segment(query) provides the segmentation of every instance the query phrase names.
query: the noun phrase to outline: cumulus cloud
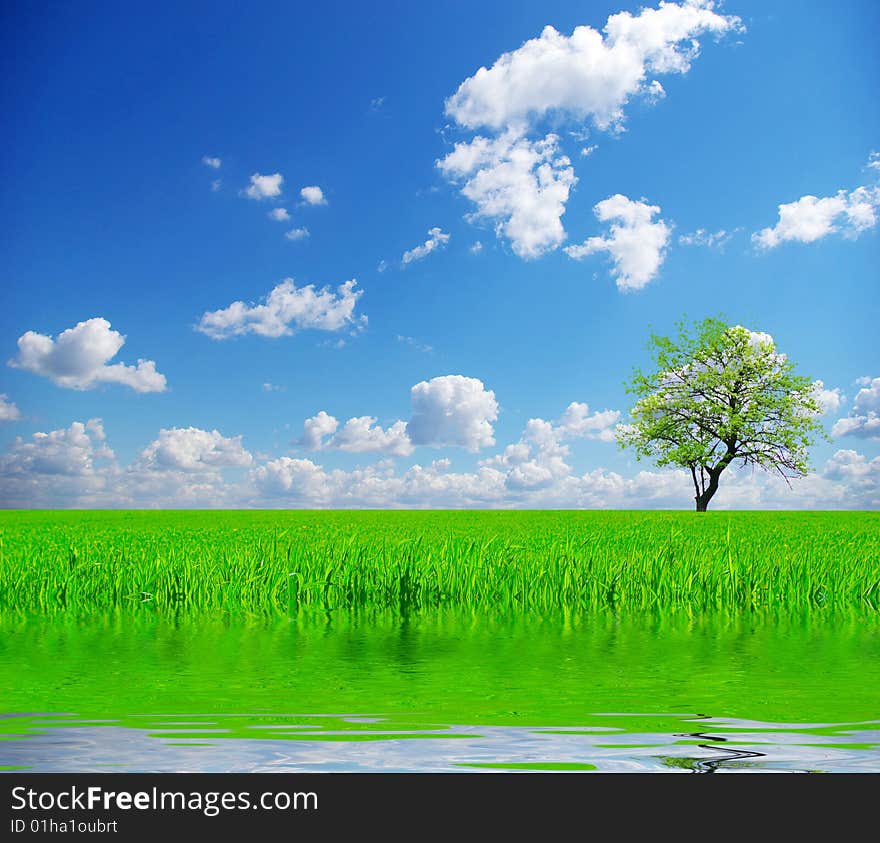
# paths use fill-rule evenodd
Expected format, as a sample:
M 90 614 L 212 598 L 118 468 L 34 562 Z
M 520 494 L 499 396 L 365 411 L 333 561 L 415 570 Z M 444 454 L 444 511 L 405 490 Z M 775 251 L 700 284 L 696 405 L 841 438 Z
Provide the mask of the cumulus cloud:
M 253 480 L 260 491 L 268 495 L 284 495 L 295 496 L 315 504 L 329 504 L 332 499 L 329 476 L 322 467 L 307 459 L 296 459 L 288 457 L 281 457 L 256 468 L 252 473 Z
M 281 207 L 270 210 L 267 216 L 272 220 L 281 222 L 290 220 L 290 215 L 286 208 Z
M 218 169 L 222 166 L 222 162 L 219 157 L 203 156 L 201 160 L 203 164 L 213 169 Z
M 113 452 L 107 444 L 101 419 L 92 419 L 85 423 L 75 421 L 67 428 L 35 433 L 28 439 L 17 437 L 0 457 L 0 506 L 27 508 L 38 506 L 87 506 L 96 504 L 99 496 L 118 472 Z
M 495 504 L 503 493 L 502 474 L 483 468 L 478 472 L 458 474 L 447 472 L 448 462 L 444 460 L 435 461 L 428 466 L 414 465 L 402 474 L 397 474 L 385 462 L 352 471 L 329 471 L 309 460 L 281 457 L 255 469 L 252 473 L 254 485 L 264 500 L 278 500 L 284 507 L 293 504 L 303 506 L 361 506 L 394 507 L 483 506 Z
M 621 415 L 619 411 L 607 410 L 591 413 L 587 404 L 573 401 L 556 424 L 539 418 L 530 419 L 517 443 L 507 446 L 501 454 L 481 462 L 481 466 L 503 472 L 507 488 L 517 490 L 546 488 L 560 481 L 571 473 L 571 468 L 565 461 L 569 454 L 569 447 L 565 442 L 578 439 L 596 439 L 606 442 L 614 442 L 614 429 Z
M 311 451 L 328 450 L 336 450 L 353 453 L 381 453 L 391 456 L 406 456 L 413 452 L 413 446 L 407 435 L 405 422 L 397 421 L 385 429 L 377 425 L 377 418 L 369 416 L 355 417 L 348 420 L 340 430 L 338 420 L 324 411 L 318 413 L 305 421 L 303 435 L 296 443 Z
M 469 248 L 470 253 L 475 255 L 481 253 L 483 249 L 483 245 L 481 241 L 475 241 Z
M 244 189 L 244 193 L 247 197 L 255 200 L 259 200 L 276 197 L 280 195 L 284 178 L 281 173 L 276 173 L 269 175 L 263 175 L 259 173 L 255 173 L 250 178 L 250 185 Z
M 242 436 L 228 438 L 223 436 L 216 430 L 208 431 L 193 427 L 164 429 L 160 430 L 158 438 L 142 450 L 135 464 L 136 469 L 151 471 L 215 472 L 219 468 L 249 466 L 252 462 L 252 455 L 242 447 Z
M 814 395 L 821 409 L 822 415 L 836 414 L 846 399 L 840 388 L 826 389 L 823 380 L 817 380 L 813 382 Z
M 619 289 L 623 291 L 642 289 L 656 276 L 665 257 L 665 253 L 672 229 L 663 219 L 653 221 L 653 217 L 660 213 L 660 207 L 648 204 L 644 201 L 634 201 L 623 195 L 617 194 L 597 203 L 593 211 L 601 222 L 612 222 L 607 235 L 590 237 L 583 244 L 566 247 L 565 252 L 572 258 L 578 260 L 592 254 L 606 252 L 611 256 L 613 264 L 612 274 Z
M 606 410 L 590 413 L 588 404 L 579 402 L 572 402 L 566 409 L 556 428 L 561 437 L 569 439 L 577 439 L 581 438 L 596 439 L 606 442 L 615 442 L 614 428 L 620 417 L 620 412 L 615 410 Z
M 765 250 L 773 249 L 786 242 L 812 243 L 838 232 L 850 239 L 858 237 L 861 233 L 877 225 L 877 211 L 880 206 L 880 186 L 859 186 L 852 191 L 840 190 L 833 196 L 821 197 L 806 195 L 793 202 L 778 205 L 778 220 L 775 226 L 765 228 L 752 235 L 752 241 L 759 248 Z M 873 152 L 867 166 L 873 169 L 875 161 Z
M 29 441 L 18 436 L 9 448 L 7 454 L 0 458 L 0 472 L 6 475 L 26 475 L 30 474 L 84 476 L 94 474 L 95 461 L 113 459 L 114 454 L 107 444 L 101 419 L 91 419 L 87 423 L 73 422 L 69 428 L 54 430 L 48 433 L 36 432 Z
M 253 464 L 253 456 L 243 446 L 241 436 L 225 437 L 217 430 L 206 430 L 194 427 L 182 428 L 160 429 L 158 437 L 141 450 L 133 463 L 116 475 L 108 485 L 107 494 L 113 494 L 113 506 L 146 506 L 213 507 L 241 506 L 245 503 L 247 482 L 240 479 L 232 483 L 225 475 L 226 471 L 247 468 Z
M 495 444 L 493 423 L 497 418 L 499 408 L 493 391 L 487 390 L 479 379 L 457 375 L 445 375 L 415 384 L 411 390 L 412 416 L 406 427 L 409 438 L 415 445 L 448 446 L 460 446 L 472 452 Z
M 326 205 L 327 201 L 322 190 L 319 186 L 305 186 L 300 191 L 300 195 L 305 203 L 313 206 Z
M 467 216 L 470 221 L 485 219 L 494 222 L 496 235 L 508 239 L 514 252 L 521 258 L 532 259 L 558 247 L 566 236 L 561 220 L 571 188 L 577 183 L 569 158 L 560 153 L 557 134 L 548 134 L 542 140 L 532 141 L 509 131 L 493 139 L 479 136 L 468 142 L 456 143 L 452 152 L 435 164 L 450 181 L 460 184 L 462 194 L 476 205 L 476 210 Z
M 406 423 L 398 420 L 386 429 L 376 424 L 377 418 L 369 416 L 350 418 L 330 441 L 329 447 L 343 451 L 355 453 L 382 453 L 394 456 L 405 456 L 412 453 L 413 446 L 407 434 Z
M 880 457 L 869 458 L 858 452 L 850 449 L 843 449 L 837 451 L 826 463 L 822 472 L 822 477 L 835 483 L 838 494 L 838 499 L 846 508 L 873 509 L 880 509 Z
M 292 229 L 285 233 L 285 237 L 290 240 L 295 241 L 306 239 L 310 236 L 309 230 L 305 227 L 301 227 Z
M 357 282 L 353 279 L 339 286 L 335 293 L 328 287 L 318 289 L 312 284 L 297 288 L 292 278 L 280 282 L 270 293 L 263 304 L 247 304 L 238 300 L 225 308 L 204 313 L 195 329 L 216 340 L 252 333 L 271 338 L 291 335 L 298 330 L 313 329 L 334 332 L 349 328 L 357 330 L 366 325 L 366 316 L 355 317 L 355 308 L 363 291 L 356 289 Z
M 662 85 L 653 75 L 687 73 L 700 51 L 699 36 L 718 36 L 743 29 L 739 18 L 718 14 L 710 0 L 686 0 L 682 3 L 662 2 L 657 9 L 642 9 L 636 16 L 626 11 L 609 17 L 602 32 L 587 26 L 577 26 L 569 37 L 547 25 L 541 35 L 500 56 L 490 68 L 483 67 L 466 79 L 445 103 L 445 113 L 464 129 L 484 132 L 468 142 L 456 144 L 454 150 L 436 165 L 478 207 L 469 219 L 493 219 L 497 236 L 509 238 L 516 255 L 532 259 L 558 247 L 566 237 L 561 219 L 571 189 L 577 182 L 570 160 L 559 152 L 557 135 L 546 134 L 541 141 L 530 137 L 543 125 L 593 125 L 596 129 L 617 132 L 623 130 L 625 105 L 635 96 L 654 103 L 666 95 Z M 581 141 L 588 135 L 581 128 L 570 131 Z M 589 155 L 596 146 L 583 147 L 581 155 Z
M 317 507 L 377 507 L 610 508 L 615 509 L 692 508 L 690 477 L 680 470 L 640 471 L 629 477 L 602 467 L 578 475 L 550 460 L 539 463 L 523 459 L 495 467 L 485 463 L 473 472 L 451 473 L 448 460 L 438 460 L 427 466 L 416 464 L 399 474 L 385 461 L 351 471 L 329 470 L 311 460 L 284 457 L 267 462 L 250 472 L 261 505 Z M 820 471 L 797 481 L 791 488 L 782 480 L 768 474 L 730 468 L 714 502 L 717 509 L 841 509 L 876 508 L 880 503 L 880 457 L 869 459 L 854 451 L 838 451 Z
M 880 457 L 868 458 L 856 451 L 849 449 L 843 449 L 836 452 L 827 462 L 824 468 L 824 475 L 830 479 L 847 481 L 850 485 L 877 496 L 880 495 Z
M 0 422 L 7 421 L 15 421 L 21 419 L 21 414 L 15 403 L 9 400 L 7 395 L 0 393 Z
M 461 447 L 473 452 L 494 444 L 492 423 L 497 419 L 498 404 L 492 391 L 487 391 L 480 380 L 459 375 L 446 375 L 416 384 L 411 390 L 412 414 L 409 422 L 398 420 L 384 429 L 378 425 L 376 416 L 351 417 L 340 429 L 338 419 L 322 410 L 304 422 L 303 434 L 295 443 L 311 451 L 336 450 L 357 453 L 382 453 L 389 456 L 407 456 L 419 445 L 437 447 L 446 446 Z
M 573 403 L 556 423 L 532 418 L 519 441 L 472 471 L 453 472 L 448 458 L 437 459 L 426 466 L 415 464 L 399 472 L 388 458 L 354 470 L 330 470 L 310 459 L 261 456 L 257 466 L 239 438 L 196 428 L 163 430 L 126 469 L 118 467 L 98 419 L 12 441 L 0 459 L 0 506 L 101 507 L 159 506 L 204 507 L 253 506 L 351 507 L 662 508 L 692 508 L 690 478 L 680 470 L 640 471 L 630 477 L 600 466 L 580 475 L 565 464 L 568 440 L 585 436 L 598 438 L 613 425 L 614 410 L 591 414 L 585 405 Z M 837 451 L 820 470 L 796 481 L 791 488 L 773 475 L 732 468 L 726 472 L 714 505 L 719 509 L 863 509 L 880 507 L 880 460 L 848 449 Z
M 333 434 L 338 429 L 338 420 L 322 410 L 314 416 L 304 421 L 304 433 L 297 443 L 308 450 L 312 451 L 321 450 L 324 438 Z
M 540 36 L 499 57 L 489 69 L 483 67 L 463 82 L 446 103 L 445 112 L 460 125 L 474 129 L 482 126 L 499 129 L 530 122 L 556 111 L 582 123 L 591 120 L 599 130 L 621 125 L 624 119 L 623 108 L 631 97 L 642 94 L 657 96 L 657 84 L 647 78 L 648 74 L 686 73 L 699 53 L 698 36 L 709 34 L 719 36 L 742 27 L 739 18 L 717 14 L 711 2 L 692 0 L 681 3 L 661 2 L 658 9 L 642 9 L 636 16 L 625 11 L 608 17 L 603 34 L 589 26 L 577 26 L 569 37 L 547 25 Z
M 450 237 L 449 233 L 445 233 L 438 227 L 434 227 L 428 230 L 428 238 L 423 244 L 413 248 L 404 252 L 401 262 L 405 266 L 414 261 L 423 259 L 432 252 L 442 247 L 449 241 Z
M 119 383 L 142 393 L 166 391 L 166 377 L 157 372 L 155 361 L 139 359 L 134 366 L 121 363 L 109 364 L 125 343 L 126 337 L 112 329 L 108 320 L 98 317 L 78 323 L 75 327 L 65 330 L 55 338 L 28 330 L 18 340 L 19 354 L 7 364 L 48 378 L 59 386 L 80 390 L 90 389 L 102 383 Z
M 871 379 L 861 377 L 858 382 L 863 386 L 854 398 L 852 410 L 848 416 L 838 420 L 832 428 L 832 436 L 839 437 L 849 435 L 861 438 L 880 439 L 880 377 Z

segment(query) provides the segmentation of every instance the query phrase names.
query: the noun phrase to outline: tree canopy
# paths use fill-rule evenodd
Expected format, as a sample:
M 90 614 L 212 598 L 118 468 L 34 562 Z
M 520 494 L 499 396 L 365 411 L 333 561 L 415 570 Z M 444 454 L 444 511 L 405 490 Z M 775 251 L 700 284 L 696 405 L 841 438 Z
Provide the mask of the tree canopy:
M 650 343 L 654 364 L 652 372 L 636 371 L 626 390 L 638 397 L 631 411 L 632 422 L 617 429 L 618 444 L 635 448 L 637 458 L 652 457 L 659 466 L 675 465 L 689 470 L 694 483 L 696 511 L 705 511 L 718 488 L 720 475 L 733 463 L 757 466 L 788 479 L 804 475 L 808 469 L 808 450 L 821 426 L 818 421 L 820 409 L 811 379 L 794 373 L 794 364 L 777 349 L 771 336 L 710 318 L 690 328 L 681 324 L 677 338 L 652 335 Z

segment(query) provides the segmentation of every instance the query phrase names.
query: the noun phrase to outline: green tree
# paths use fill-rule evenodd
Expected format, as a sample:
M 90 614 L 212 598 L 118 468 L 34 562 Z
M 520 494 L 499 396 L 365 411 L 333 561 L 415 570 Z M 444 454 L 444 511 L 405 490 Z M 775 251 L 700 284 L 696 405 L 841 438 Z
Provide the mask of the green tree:
M 671 465 L 689 469 L 694 484 L 696 511 L 705 512 L 719 485 L 719 477 L 732 464 L 759 466 L 786 479 L 805 475 L 808 469 L 808 450 L 821 426 L 818 421 L 820 409 L 811 379 L 794 373 L 793 363 L 776 349 L 772 337 L 710 318 L 689 329 L 682 323 L 677 338 L 652 335 L 650 343 L 654 365 L 652 374 L 636 370 L 626 390 L 638 398 L 631 411 L 632 423 L 620 426 L 617 435 L 618 444 L 635 448 L 637 458 L 652 457 L 659 466 Z

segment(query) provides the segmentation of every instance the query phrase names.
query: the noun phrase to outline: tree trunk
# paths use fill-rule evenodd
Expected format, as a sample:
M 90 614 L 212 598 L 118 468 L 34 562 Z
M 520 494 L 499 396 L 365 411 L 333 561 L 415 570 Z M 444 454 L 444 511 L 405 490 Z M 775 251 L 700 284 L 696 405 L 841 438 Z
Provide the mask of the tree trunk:
M 718 482 L 722 470 L 709 470 L 710 483 L 702 493 L 695 497 L 696 507 L 696 512 L 706 512 L 708 507 L 709 502 L 715 494 L 718 488 Z
M 726 441 L 727 451 L 715 467 L 706 469 L 710 482 L 702 492 L 698 492 L 695 498 L 697 512 L 703 512 L 707 511 L 709 502 L 718 490 L 720 476 L 727 467 L 736 457 L 736 440 Z M 692 467 L 692 474 L 694 477 L 694 482 L 696 487 L 696 476 Z M 704 469 L 701 466 L 701 476 Z

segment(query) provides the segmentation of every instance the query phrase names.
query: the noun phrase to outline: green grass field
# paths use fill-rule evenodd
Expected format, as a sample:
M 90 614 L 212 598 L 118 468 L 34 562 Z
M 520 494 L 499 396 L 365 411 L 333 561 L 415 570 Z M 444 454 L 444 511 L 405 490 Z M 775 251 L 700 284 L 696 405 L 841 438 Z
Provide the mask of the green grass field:
M 689 512 L 491 512 L 141 511 L 67 512 L 9 511 L 0 513 L 0 605 L 6 612 L 43 613 L 124 610 L 157 613 L 287 614 L 302 609 L 385 608 L 407 610 L 452 606 L 484 611 L 687 608 L 692 611 L 858 607 L 874 611 L 880 606 L 880 513 L 711 513 L 699 516 Z

